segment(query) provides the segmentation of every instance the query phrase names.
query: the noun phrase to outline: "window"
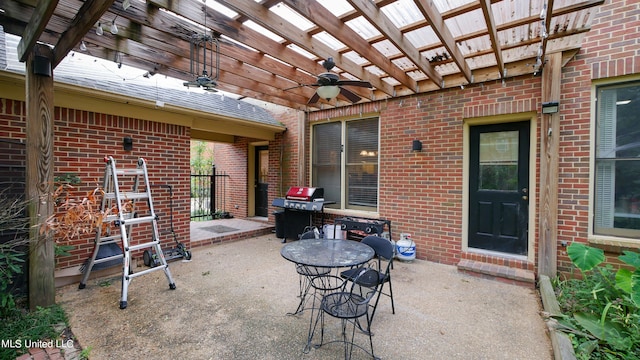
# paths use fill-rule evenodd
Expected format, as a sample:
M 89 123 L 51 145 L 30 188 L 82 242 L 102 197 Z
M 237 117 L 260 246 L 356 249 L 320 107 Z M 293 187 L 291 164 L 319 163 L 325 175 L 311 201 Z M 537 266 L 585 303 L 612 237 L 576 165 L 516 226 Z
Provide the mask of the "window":
M 518 191 L 518 151 L 519 131 L 500 131 L 498 132 L 485 132 L 479 134 L 480 149 L 479 150 L 479 173 L 478 190 L 493 190 Z
M 378 158 L 379 154 L 378 139 L 379 135 L 377 118 L 370 118 L 356 120 L 318 124 L 313 127 L 312 172 L 312 186 L 324 188 L 324 200 L 336 202 L 328 207 L 369 211 L 377 211 L 378 197 Z
M 597 93 L 595 173 L 594 234 L 630 237 L 636 237 L 640 235 L 640 83 L 635 83 L 615 86 L 599 87 Z

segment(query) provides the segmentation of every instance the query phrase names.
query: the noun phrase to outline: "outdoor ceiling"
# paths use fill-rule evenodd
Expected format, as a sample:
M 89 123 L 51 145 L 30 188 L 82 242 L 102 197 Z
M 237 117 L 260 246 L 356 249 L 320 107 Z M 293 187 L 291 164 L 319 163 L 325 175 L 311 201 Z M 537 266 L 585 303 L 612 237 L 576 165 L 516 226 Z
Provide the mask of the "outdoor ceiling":
M 194 34 L 212 33 L 220 36 L 220 69 L 216 89 L 297 109 L 307 110 L 352 104 L 344 97 L 307 105 L 316 88 L 298 85 L 316 83 L 316 75 L 326 71 L 321 65 L 324 58 L 333 57 L 336 65 L 332 72 L 339 73 L 342 80 L 367 80 L 374 88 L 346 87 L 363 98 L 362 102 L 427 92 L 523 75 L 539 73 L 544 65 L 545 54 L 560 52 L 575 53 L 590 27 L 596 8 L 603 0 L 330 0 L 323 1 L 305 0 L 128 0 L 124 1 L 72 0 L 0 0 L 0 23 L 7 33 L 23 36 L 17 53 L 24 62 L 37 41 L 54 47 L 53 63 L 55 67 L 70 51 L 80 52 L 80 42 L 85 42 L 88 54 L 156 73 L 191 81 L 196 77 L 190 73 L 190 40 Z M 104 35 L 96 35 L 97 22 L 103 26 Z M 118 28 L 117 35 L 109 31 L 114 21 Z

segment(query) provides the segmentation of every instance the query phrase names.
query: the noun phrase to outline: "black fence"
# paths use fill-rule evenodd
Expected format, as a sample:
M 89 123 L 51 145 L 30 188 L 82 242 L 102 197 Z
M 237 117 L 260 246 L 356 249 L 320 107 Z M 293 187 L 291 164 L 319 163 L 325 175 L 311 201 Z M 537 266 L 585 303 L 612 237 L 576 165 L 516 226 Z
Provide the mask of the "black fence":
M 217 172 L 214 165 L 209 173 L 203 173 L 191 174 L 190 181 L 191 221 L 201 221 L 232 217 L 226 209 L 227 199 L 227 180 L 230 176 L 223 172 Z

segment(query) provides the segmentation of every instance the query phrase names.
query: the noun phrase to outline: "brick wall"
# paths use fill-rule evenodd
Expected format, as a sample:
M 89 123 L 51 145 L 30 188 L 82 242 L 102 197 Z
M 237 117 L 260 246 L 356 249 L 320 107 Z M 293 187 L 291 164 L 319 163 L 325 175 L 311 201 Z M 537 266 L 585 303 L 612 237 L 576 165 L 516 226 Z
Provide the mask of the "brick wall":
M 287 128 L 286 132 L 275 135 L 275 139 L 269 142 L 268 146 L 269 152 L 269 173 L 268 177 L 269 189 L 269 205 L 274 198 L 283 196 L 290 186 L 297 185 L 298 173 L 298 138 L 299 134 L 298 123 L 298 115 L 296 111 L 289 109 L 271 113 L 275 119 L 284 124 Z M 217 170 L 230 175 L 227 181 L 227 210 L 236 217 L 247 217 L 249 212 L 247 200 L 248 174 L 248 164 L 247 160 L 249 144 L 255 142 L 262 142 L 262 140 L 247 138 L 236 137 L 234 144 L 218 143 L 214 144 L 214 157 Z M 272 214 L 277 208 L 269 207 L 269 218 L 272 223 L 274 219 Z
M 589 208 L 589 172 L 591 135 L 590 130 L 592 113 L 591 102 L 592 80 L 612 79 L 640 73 L 640 58 L 637 53 L 640 48 L 640 4 L 634 1 L 610 0 L 600 6 L 594 18 L 591 30 L 587 33 L 580 51 L 563 69 L 562 90 L 560 102 L 561 122 L 560 171 L 558 205 L 558 270 L 568 272 L 571 263 L 559 242 L 587 241 Z
M 465 89 L 449 89 L 429 94 L 316 112 L 309 114 L 310 122 L 343 117 L 369 111 L 379 112 L 381 132 L 380 183 L 380 216 L 392 220 L 394 234 L 409 232 L 417 245 L 417 257 L 443 263 L 454 264 L 462 257 L 480 261 L 534 270 L 537 259 L 532 263 L 502 259 L 488 255 L 462 254 L 463 119 L 469 118 L 540 110 L 541 78 L 523 76 L 516 78 L 507 78 L 504 84 L 498 81 L 467 85 Z M 560 108 L 561 116 L 558 211 L 558 266 L 560 271 L 568 271 L 570 263 L 560 242 L 587 241 L 589 206 L 589 165 L 592 82 L 597 79 L 613 78 L 640 73 L 640 3 L 621 0 L 612 0 L 597 8 L 592 28 L 585 36 L 581 50 L 562 70 Z M 423 144 L 423 151 L 417 155 L 410 152 L 412 139 L 420 139 Z M 529 224 L 531 241 L 537 240 L 538 223 Z M 532 165 L 539 175 L 539 159 Z
M 529 76 L 507 79 L 504 86 L 500 80 L 468 86 L 463 89 L 456 88 L 434 93 L 355 106 L 356 113 L 378 112 L 380 116 L 380 144 L 379 211 L 380 217 L 391 220 L 394 239 L 398 239 L 400 233 L 410 233 L 416 245 L 416 258 L 449 264 L 455 264 L 461 259 L 463 203 L 463 118 L 533 111 L 539 103 L 540 79 Z M 310 122 L 321 121 L 334 117 L 350 116 L 349 110 L 334 109 L 310 114 Z M 421 153 L 412 153 L 411 148 L 414 138 L 422 141 L 423 149 Z M 531 223 L 530 228 L 532 232 L 537 228 Z
M 236 217 L 242 218 L 247 216 L 247 192 L 248 186 L 247 171 L 248 165 L 247 161 L 248 151 L 248 138 L 236 138 L 236 142 L 232 144 L 220 143 L 214 143 L 214 161 L 217 171 L 227 174 L 225 186 L 225 199 L 224 210 Z M 218 186 L 223 186 L 219 183 Z
M 308 174 L 309 174 L 307 161 L 303 163 L 305 167 L 299 168 L 300 157 L 305 155 L 299 151 L 298 145 L 301 136 L 304 136 L 303 141 L 306 147 L 310 142 L 309 133 L 302 133 L 306 130 L 300 127 L 298 115 L 295 111 L 289 111 L 276 114 L 276 119 L 284 124 L 287 128 L 286 132 L 277 135 L 275 141 L 270 142 L 270 162 L 270 169 L 278 170 L 269 172 L 270 183 L 277 184 L 269 189 L 269 195 L 270 199 L 277 197 L 283 197 L 291 186 L 307 186 L 309 183 Z M 302 178 L 302 184 L 298 179 Z
M 190 232 L 189 177 L 189 145 L 190 133 L 187 127 L 153 122 L 136 119 L 56 107 L 54 111 L 55 131 L 54 149 L 55 169 L 54 176 L 63 176 L 69 173 L 77 174 L 82 182 L 76 187 L 75 194 L 82 195 L 102 185 L 105 165 L 104 156 L 113 156 L 119 168 L 135 168 L 139 157 L 146 158 L 156 214 L 160 217 L 158 230 L 162 233 L 170 232 L 169 184 L 173 193 L 173 228 L 179 241 L 188 245 Z M 0 138 L 25 139 L 25 102 L 0 99 Z M 92 253 L 94 236 L 88 235 L 73 240 L 67 243 L 75 247 L 70 256 L 58 258 L 56 268 L 60 269 L 82 264 Z M 133 242 L 150 240 L 150 232 L 145 232 L 143 227 L 138 227 L 134 233 Z M 125 136 L 133 137 L 133 151 L 123 151 L 122 141 Z M 173 238 L 164 234 L 161 238 L 163 246 L 174 247 Z

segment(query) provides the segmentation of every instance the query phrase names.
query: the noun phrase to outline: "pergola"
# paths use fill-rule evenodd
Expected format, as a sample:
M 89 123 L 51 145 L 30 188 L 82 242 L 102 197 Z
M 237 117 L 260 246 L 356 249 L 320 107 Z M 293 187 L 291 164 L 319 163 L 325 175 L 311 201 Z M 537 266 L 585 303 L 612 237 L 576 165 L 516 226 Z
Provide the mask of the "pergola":
M 400 97 L 497 80 L 507 81 L 512 77 L 530 74 L 542 76 L 543 101 L 559 99 L 561 67 L 578 52 L 583 38 L 590 27 L 596 8 L 605 0 L 336 0 L 327 1 L 305 0 L 146 0 L 105 1 L 87 0 L 0 0 L 0 22 L 6 32 L 23 37 L 17 49 L 20 60 L 26 62 L 27 136 L 27 196 L 33 200 L 30 214 L 33 224 L 40 223 L 54 212 L 50 197 L 53 180 L 53 69 L 70 51 L 85 51 L 91 55 L 136 67 L 152 75 L 157 73 L 193 81 L 191 46 L 193 37 L 202 34 L 217 38 L 220 44 L 216 89 L 304 111 L 349 105 L 353 102 L 344 96 L 307 104 L 317 88 L 302 85 L 316 83 L 318 74 L 326 71 L 321 65 L 323 60 L 332 57 L 337 65 L 333 70 L 341 79 L 369 81 L 373 88 L 348 87 L 365 102 Z M 540 219 L 540 257 L 549 263 L 545 271 L 552 271 L 555 266 L 555 251 L 551 238 L 555 228 L 554 193 L 557 153 L 553 139 L 541 138 L 541 208 L 548 218 Z M 37 245 L 31 250 L 30 291 L 31 306 L 51 304 L 54 300 L 53 277 L 54 260 L 52 239 L 35 231 L 30 235 Z M 541 126 L 558 127 L 553 115 L 544 119 Z
M 369 81 L 374 89 L 349 88 L 367 101 L 403 96 L 527 74 L 540 74 L 547 54 L 561 52 L 569 57 L 580 48 L 583 36 L 589 30 L 595 7 L 604 0 L 333 0 L 329 1 L 301 0 L 183 0 L 179 1 L 159 0 L 138 1 L 19 0 L 0 2 L 0 21 L 6 32 L 22 36 L 19 52 L 20 61 L 25 61 L 37 43 L 53 46 L 51 63 L 54 68 L 70 51 L 85 51 L 94 56 L 133 66 L 154 74 L 158 73 L 190 81 L 194 78 L 190 65 L 190 46 L 193 35 L 206 34 L 217 37 L 220 41 L 218 89 L 301 110 L 313 110 L 323 103 L 306 105 L 316 89 L 297 85 L 314 83 L 317 75 L 326 71 L 321 65 L 322 60 L 332 56 L 336 64 L 335 71 L 344 79 L 359 79 Z M 340 96 L 324 106 L 337 106 L 351 103 Z M 115 23 L 118 31 L 114 34 L 110 31 Z

